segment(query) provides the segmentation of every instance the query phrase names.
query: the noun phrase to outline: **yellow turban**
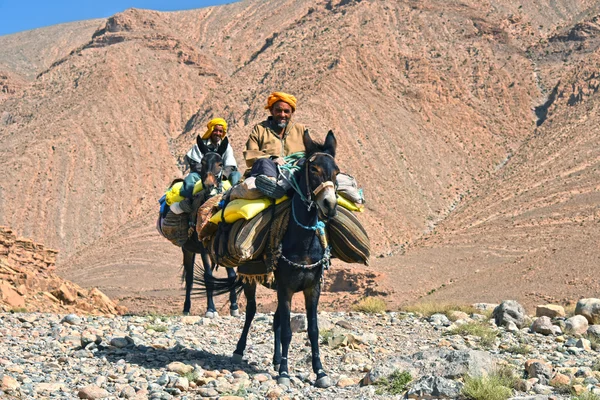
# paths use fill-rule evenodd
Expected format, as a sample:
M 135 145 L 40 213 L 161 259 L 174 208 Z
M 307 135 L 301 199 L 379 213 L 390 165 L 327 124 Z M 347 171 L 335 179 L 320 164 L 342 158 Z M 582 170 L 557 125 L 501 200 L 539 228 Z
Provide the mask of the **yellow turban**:
M 283 101 L 291 106 L 293 112 L 295 112 L 297 100 L 294 96 L 283 92 L 272 92 L 268 98 L 267 102 L 267 106 L 265 106 L 265 109 L 269 109 L 278 101 Z
M 215 125 L 219 125 L 223 126 L 224 133 L 222 139 L 227 135 L 227 123 L 224 119 L 220 118 L 215 118 L 211 120 L 210 120 L 207 125 L 208 130 L 205 132 L 201 138 L 204 140 L 209 139 L 213 132 Z

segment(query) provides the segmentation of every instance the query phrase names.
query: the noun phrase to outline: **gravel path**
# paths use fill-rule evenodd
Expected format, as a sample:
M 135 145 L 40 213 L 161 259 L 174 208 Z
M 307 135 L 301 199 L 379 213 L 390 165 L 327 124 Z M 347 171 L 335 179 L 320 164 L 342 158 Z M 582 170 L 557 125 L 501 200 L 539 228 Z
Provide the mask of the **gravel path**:
M 136 316 L 108 317 L 30 313 L 0 314 L 0 357 L 1 397 L 34 399 L 43 398 L 91 398 L 167 399 L 226 398 L 352 399 L 395 398 L 376 385 L 359 386 L 359 381 L 370 371 L 388 366 L 391 358 L 410 357 L 425 351 L 468 350 L 481 348 L 478 338 L 470 336 L 448 335 L 448 327 L 433 320 L 406 313 L 369 314 L 341 313 L 320 313 L 319 321 L 323 343 L 321 347 L 322 360 L 335 385 L 327 389 L 318 389 L 313 386 L 315 377 L 310 368 L 310 350 L 306 334 L 302 331 L 305 321 L 302 316 L 296 317 L 293 327 L 300 332 L 294 334 L 290 351 L 291 387 L 282 387 L 276 384 L 276 374 L 271 365 L 272 349 L 271 314 L 257 314 L 250 334 L 248 347 L 242 364 L 234 364 L 230 358 L 242 328 L 243 317 L 221 317 L 214 319 L 190 316 Z M 598 361 L 598 352 L 580 349 L 566 337 L 526 333 L 526 329 L 513 333 L 500 328 L 494 345 L 486 351 L 505 364 L 513 366 L 517 372 L 523 373 L 526 359 L 536 358 L 552 362 L 555 371 L 569 369 L 574 377 L 592 389 L 598 382 L 598 372 L 593 370 Z M 555 391 L 534 398 L 563 398 Z M 529 347 L 527 356 L 514 349 Z

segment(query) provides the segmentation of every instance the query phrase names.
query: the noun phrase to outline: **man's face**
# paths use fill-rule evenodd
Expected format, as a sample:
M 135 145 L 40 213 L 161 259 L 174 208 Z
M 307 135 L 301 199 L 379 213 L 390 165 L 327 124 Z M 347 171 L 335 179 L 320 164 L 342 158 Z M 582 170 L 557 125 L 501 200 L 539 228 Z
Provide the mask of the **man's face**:
M 211 143 L 216 144 L 221 140 L 224 135 L 224 129 L 222 125 L 216 125 L 213 129 L 211 136 Z
M 274 103 L 270 110 L 272 116 L 274 121 L 278 127 L 282 129 L 286 127 L 293 113 L 292 108 L 289 104 L 283 101 L 278 101 Z

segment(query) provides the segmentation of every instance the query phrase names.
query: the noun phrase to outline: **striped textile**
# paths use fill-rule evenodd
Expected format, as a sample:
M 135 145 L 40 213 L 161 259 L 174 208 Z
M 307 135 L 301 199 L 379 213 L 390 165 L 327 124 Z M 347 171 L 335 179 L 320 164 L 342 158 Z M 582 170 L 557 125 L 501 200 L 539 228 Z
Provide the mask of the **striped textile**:
M 370 242 L 367 233 L 361 224 L 352 212 L 342 207 L 337 207 L 337 212 L 336 216 L 330 219 L 327 225 L 327 231 L 332 251 L 332 256 L 341 260 L 347 263 L 356 263 L 369 265 L 370 249 Z

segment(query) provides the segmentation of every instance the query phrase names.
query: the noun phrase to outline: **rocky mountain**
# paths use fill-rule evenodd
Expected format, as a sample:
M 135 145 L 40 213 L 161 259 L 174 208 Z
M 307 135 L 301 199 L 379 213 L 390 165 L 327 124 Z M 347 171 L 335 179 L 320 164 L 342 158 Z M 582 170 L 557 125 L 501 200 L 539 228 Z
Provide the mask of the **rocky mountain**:
M 594 291 L 592 267 L 597 265 L 598 209 L 597 51 L 599 6 L 592 1 L 539 1 L 525 4 L 509 1 L 415 1 L 333 0 L 271 1 L 248 0 L 217 7 L 170 13 L 131 9 L 107 19 L 68 24 L 0 37 L 0 223 L 59 250 L 58 272 L 85 286 L 98 286 L 111 295 L 171 296 L 178 287 L 179 251 L 155 233 L 156 202 L 170 181 L 181 174 L 181 158 L 210 118 L 223 115 L 230 123 L 229 135 L 241 165 L 241 151 L 252 126 L 266 117 L 263 105 L 270 91 L 283 90 L 298 96 L 297 120 L 307 124 L 317 139 L 333 128 L 339 143 L 338 165 L 357 178 L 367 194 L 368 208 L 360 217 L 369 233 L 378 258 L 369 269 L 385 273 L 385 285 L 396 290 L 390 301 L 405 302 L 433 295 L 457 301 L 486 296 L 497 302 L 507 291 L 526 303 L 553 292 L 570 299 Z

